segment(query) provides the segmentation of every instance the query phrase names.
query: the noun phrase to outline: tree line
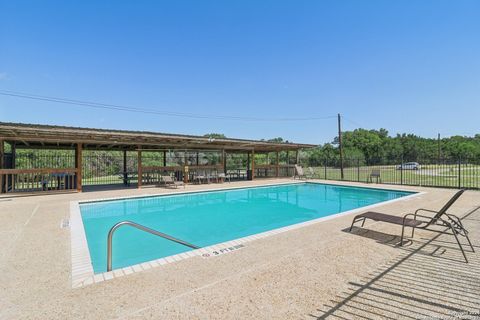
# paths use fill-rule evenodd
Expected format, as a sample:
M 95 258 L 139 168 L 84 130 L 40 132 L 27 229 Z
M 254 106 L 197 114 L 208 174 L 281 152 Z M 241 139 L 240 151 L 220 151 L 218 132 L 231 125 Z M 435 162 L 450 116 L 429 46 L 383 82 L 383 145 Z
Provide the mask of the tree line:
M 343 154 L 346 161 L 353 160 L 357 160 L 365 164 L 392 163 L 414 161 L 418 162 L 451 161 L 463 160 L 461 161 L 480 162 L 480 133 L 472 137 L 464 136 L 454 136 L 437 139 L 421 137 L 413 134 L 397 134 L 391 137 L 386 129 L 373 130 L 359 129 L 354 130 L 342 133 Z M 303 154 L 303 158 L 307 161 L 309 165 L 320 165 L 327 159 L 338 161 L 340 156 L 339 149 L 339 140 L 337 135 L 332 141 L 319 146 L 310 150 L 306 150 Z

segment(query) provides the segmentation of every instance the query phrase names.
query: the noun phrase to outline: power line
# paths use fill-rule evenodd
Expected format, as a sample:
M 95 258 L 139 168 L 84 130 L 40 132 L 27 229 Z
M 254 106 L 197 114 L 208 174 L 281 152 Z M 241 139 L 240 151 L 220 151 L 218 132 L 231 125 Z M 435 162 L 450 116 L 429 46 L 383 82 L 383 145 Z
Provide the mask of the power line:
M 349 118 L 344 116 L 343 114 L 342 117 L 342 118 L 346 120 L 348 122 L 359 128 L 366 128 L 366 127 L 359 123 Z
M 135 107 L 122 105 L 110 104 L 72 99 L 47 96 L 4 90 L 0 90 L 0 95 L 34 100 L 51 102 L 65 104 L 94 108 L 130 112 L 168 116 L 175 117 L 219 120 L 232 120 L 236 121 L 281 122 L 306 121 L 324 120 L 336 118 L 336 115 L 328 116 L 303 117 L 293 118 L 286 117 L 278 118 L 248 117 L 238 116 L 214 115 L 187 113 L 168 111 L 163 111 L 152 109 Z

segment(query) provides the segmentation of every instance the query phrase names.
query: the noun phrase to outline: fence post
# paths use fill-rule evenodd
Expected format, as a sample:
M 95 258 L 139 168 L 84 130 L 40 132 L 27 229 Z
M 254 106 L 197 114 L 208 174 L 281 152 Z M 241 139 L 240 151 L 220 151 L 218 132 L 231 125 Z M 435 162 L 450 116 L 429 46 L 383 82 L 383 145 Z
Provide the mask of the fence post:
M 83 146 L 81 143 L 77 143 L 75 151 L 75 156 L 76 176 L 77 180 L 76 181 L 76 188 L 78 192 L 82 192 L 82 170 L 83 166 L 82 162 L 83 158 L 82 156 Z
M 357 159 L 357 182 L 360 182 L 360 161 L 361 160 Z
M 325 157 L 324 162 L 324 170 L 325 180 L 327 180 L 327 160 Z
M 461 186 L 461 160 L 459 157 L 458 162 L 458 187 L 460 190 Z
M 137 152 L 137 177 L 138 175 L 137 188 L 141 189 L 143 180 L 142 161 L 142 155 L 141 146 L 139 146 Z
M 403 185 L 403 164 L 404 160 L 402 155 L 400 166 L 400 184 Z

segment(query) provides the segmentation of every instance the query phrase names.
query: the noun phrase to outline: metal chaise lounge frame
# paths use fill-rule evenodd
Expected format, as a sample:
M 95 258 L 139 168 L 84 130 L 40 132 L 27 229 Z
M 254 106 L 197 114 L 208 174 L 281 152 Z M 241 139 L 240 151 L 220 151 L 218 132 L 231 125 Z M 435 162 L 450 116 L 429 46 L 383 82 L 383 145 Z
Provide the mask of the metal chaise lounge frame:
M 456 216 L 452 214 L 448 214 L 447 211 L 457 200 L 462 195 L 465 190 L 460 190 L 438 211 L 420 208 L 413 213 L 409 213 L 403 216 L 404 217 L 369 211 L 355 216 L 349 229 L 350 233 L 354 224 L 362 219 L 362 228 L 366 219 L 400 225 L 402 225 L 402 229 L 400 242 L 399 246 L 403 245 L 405 227 L 412 227 L 412 239 L 414 235 L 415 228 L 427 230 L 445 234 L 449 234 L 454 236 L 466 262 L 468 263 L 468 260 L 462 245 L 459 240 L 458 235 L 464 236 L 467 240 L 471 248 L 471 252 L 475 252 L 474 248 L 468 236 L 468 232 L 464 227 L 460 219 Z M 435 213 L 434 217 L 417 214 L 421 211 Z M 440 230 L 428 228 L 432 226 L 440 226 L 448 228 L 447 230 Z M 419 220 L 416 218 L 422 218 L 425 220 Z M 447 232 L 449 229 L 452 233 Z
M 297 164 L 294 165 L 295 169 L 295 173 L 294 178 L 295 180 L 298 176 L 298 179 L 306 179 L 306 176 L 303 170 L 303 167 Z
M 177 181 L 175 178 L 168 174 L 161 176 L 161 179 L 164 184 L 165 187 L 172 186 L 176 188 L 178 188 L 179 185 L 183 185 L 185 188 L 184 182 L 182 181 Z

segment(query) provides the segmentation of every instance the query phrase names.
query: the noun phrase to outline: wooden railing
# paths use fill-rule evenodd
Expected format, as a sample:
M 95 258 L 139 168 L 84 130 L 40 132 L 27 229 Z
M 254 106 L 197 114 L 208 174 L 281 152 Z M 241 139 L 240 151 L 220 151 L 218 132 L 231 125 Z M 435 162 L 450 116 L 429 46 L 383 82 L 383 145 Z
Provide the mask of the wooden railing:
M 141 172 L 142 172 L 141 176 L 142 180 L 142 185 L 154 185 L 158 184 L 161 180 L 161 175 L 166 173 L 170 174 L 174 174 L 177 179 L 182 179 L 183 173 L 183 166 L 142 166 Z
M 279 164 L 278 166 L 274 164 L 268 164 L 270 165 L 264 164 L 255 164 L 255 177 L 259 178 L 266 177 L 289 177 L 293 176 L 294 172 L 294 165 Z
M 206 171 L 210 171 L 215 170 L 220 171 L 224 170 L 222 165 L 194 165 L 192 166 L 188 166 L 188 178 L 189 179 L 185 180 L 186 174 L 184 166 L 142 166 L 142 184 L 147 185 L 157 184 L 160 180 L 160 176 L 166 172 L 172 174 L 174 174 L 177 180 L 182 180 L 186 182 L 191 181 L 195 175 L 196 172 L 202 170 Z
M 177 171 L 181 171 L 183 170 L 183 166 L 142 166 L 142 171 L 145 172 L 162 172 L 166 171 L 168 172 Z
M 0 169 L 0 193 L 29 192 L 42 192 L 55 191 L 76 190 L 76 179 L 77 169 L 73 168 L 43 168 L 39 169 Z

